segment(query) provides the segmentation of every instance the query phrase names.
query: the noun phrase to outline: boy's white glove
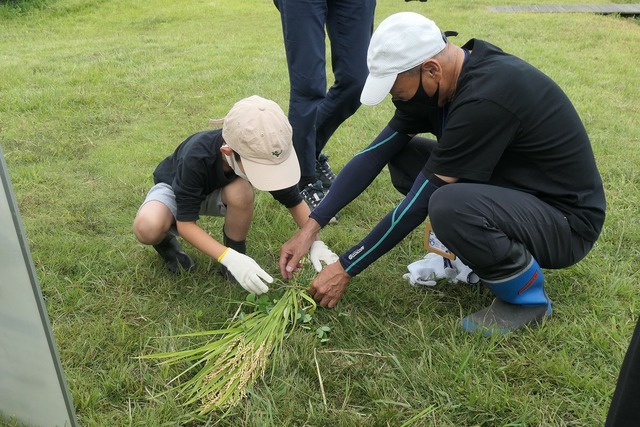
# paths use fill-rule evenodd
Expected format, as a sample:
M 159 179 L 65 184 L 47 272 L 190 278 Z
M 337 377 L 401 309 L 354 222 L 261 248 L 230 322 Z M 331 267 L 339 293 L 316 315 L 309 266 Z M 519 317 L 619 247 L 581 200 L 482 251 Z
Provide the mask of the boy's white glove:
M 221 264 L 225 266 L 242 287 L 249 292 L 259 295 L 268 292 L 269 288 L 263 281 L 269 283 L 273 283 L 273 278 L 260 267 L 255 260 L 248 256 L 240 253 L 228 247 L 223 254 L 217 259 Z
M 321 272 L 323 268 L 322 266 L 322 262 L 326 265 L 332 264 L 337 261 L 339 257 L 327 247 L 325 243 L 319 240 L 315 240 L 312 244 L 309 251 L 309 258 L 314 267 L 317 272 Z
M 412 263 L 407 266 L 409 273 L 404 273 L 403 278 L 407 280 L 411 286 L 435 286 L 440 279 L 449 278 L 445 270 L 445 260 L 442 256 L 430 252 L 422 259 Z
M 475 273 L 458 258 L 451 260 L 434 253 L 429 252 L 424 258 L 408 265 L 409 273 L 404 273 L 403 278 L 407 280 L 411 286 L 435 286 L 438 280 L 445 279 L 455 284 L 459 282 L 475 285 L 479 283 L 480 279 Z

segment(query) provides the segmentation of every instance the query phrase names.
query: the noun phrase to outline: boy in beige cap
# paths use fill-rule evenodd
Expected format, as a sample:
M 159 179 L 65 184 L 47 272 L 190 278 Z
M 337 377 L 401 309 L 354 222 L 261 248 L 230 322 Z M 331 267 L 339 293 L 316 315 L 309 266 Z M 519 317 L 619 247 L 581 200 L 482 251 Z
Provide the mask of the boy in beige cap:
M 154 185 L 148 193 L 134 220 L 133 233 L 142 244 L 152 245 L 164 260 L 167 268 L 174 273 L 192 269 L 196 264 L 181 247 L 176 237 L 178 235 L 202 252 L 220 262 L 220 271 L 227 278 L 238 283 L 249 292 L 260 294 L 268 291 L 267 283 L 272 283 L 274 279 L 246 254 L 246 239 L 253 219 L 254 187 L 271 193 L 275 199 L 287 208 L 298 226 L 304 224 L 311 212 L 301 197 L 297 187 L 300 176 L 298 160 L 292 145 L 292 132 L 290 124 L 280 107 L 274 102 L 254 95 L 237 102 L 222 121 L 222 129 L 205 131 L 194 134 L 181 143 L 173 153 L 159 164 L 154 172 Z M 215 239 L 197 224 L 200 215 L 221 216 L 225 218 L 222 243 Z M 337 256 L 317 239 L 309 256 L 316 270 L 322 270 L 322 261 L 326 264 L 337 261 Z

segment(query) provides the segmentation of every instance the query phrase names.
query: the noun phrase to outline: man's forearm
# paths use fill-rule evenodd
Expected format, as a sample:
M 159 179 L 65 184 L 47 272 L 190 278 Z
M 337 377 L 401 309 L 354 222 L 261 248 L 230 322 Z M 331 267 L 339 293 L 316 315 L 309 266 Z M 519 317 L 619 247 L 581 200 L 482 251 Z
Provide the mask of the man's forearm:
M 347 274 L 353 277 L 359 273 L 392 248 L 414 229 L 424 221 L 428 214 L 428 206 L 431 195 L 443 183 L 440 179 L 428 180 L 420 173 L 410 192 L 405 198 L 395 209 L 388 213 L 360 243 L 353 247 L 340 257 L 340 262 Z
M 322 226 L 326 225 L 336 214 L 364 191 L 381 171 L 406 145 L 412 137 L 393 131 L 390 127 L 385 127 L 375 140 L 366 148 L 355 155 L 342 169 L 333 183 L 331 189 L 310 216 Z

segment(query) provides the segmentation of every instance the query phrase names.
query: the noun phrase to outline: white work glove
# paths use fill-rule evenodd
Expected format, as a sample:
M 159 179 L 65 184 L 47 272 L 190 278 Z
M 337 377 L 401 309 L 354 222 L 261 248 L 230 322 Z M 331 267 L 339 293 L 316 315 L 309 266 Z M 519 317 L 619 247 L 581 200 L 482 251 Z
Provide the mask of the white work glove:
M 240 253 L 230 248 L 228 248 L 218 260 L 221 264 L 225 266 L 243 288 L 249 292 L 259 295 L 268 292 L 269 288 L 263 281 L 269 283 L 273 283 L 273 278 L 267 273 L 250 257 Z
M 319 240 L 315 240 L 312 244 L 309 251 L 309 258 L 314 267 L 317 272 L 321 272 L 323 267 L 322 266 L 322 261 L 326 265 L 332 264 L 337 261 L 339 257 L 327 247 L 325 243 Z
M 480 280 L 478 276 L 458 258 L 451 260 L 430 252 L 424 258 L 413 263 L 407 266 L 409 273 L 404 273 L 403 278 L 407 280 L 411 286 L 435 286 L 438 280 L 445 279 L 455 284 L 460 282 L 472 285 L 478 284 Z
M 458 258 L 450 261 L 451 267 L 445 268 L 446 274 L 454 284 L 460 282 L 468 284 L 473 285 L 479 284 L 480 280 L 477 274 L 476 274 Z
M 427 286 L 431 287 L 436 285 L 438 280 L 448 278 L 450 278 L 445 270 L 445 260 L 442 256 L 430 252 L 422 259 L 414 262 L 408 265 L 407 268 L 410 272 L 404 274 L 403 278 L 407 280 L 411 286 Z

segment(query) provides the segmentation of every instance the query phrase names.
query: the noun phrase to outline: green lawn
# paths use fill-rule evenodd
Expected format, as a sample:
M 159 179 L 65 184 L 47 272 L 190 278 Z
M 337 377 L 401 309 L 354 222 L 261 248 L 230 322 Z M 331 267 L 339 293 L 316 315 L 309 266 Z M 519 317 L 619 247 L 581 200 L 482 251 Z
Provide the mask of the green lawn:
M 401 277 L 409 263 L 424 255 L 422 228 L 354 280 L 336 310 L 318 310 L 312 327 L 329 326 L 329 341 L 323 343 L 311 332 L 300 329 L 289 337 L 268 374 L 225 419 L 216 414 L 197 420 L 170 395 L 160 395 L 179 368 L 160 367 L 138 355 L 180 348 L 187 343 L 167 336 L 210 329 L 234 315 L 246 292 L 221 280 L 215 263 L 188 247 L 199 265 L 196 272 L 176 278 L 166 274 L 154 250 L 137 243 L 131 231 L 132 220 L 151 182 L 152 169 L 187 136 L 208 127 L 208 118 L 222 117 L 236 100 L 254 94 L 273 99 L 287 111 L 288 81 L 279 18 L 271 0 L 227 0 L 195 1 L 51 0 L 32 10 L 0 5 L 0 139 L 79 421 L 82 426 L 171 426 L 175 425 L 282 426 L 601 426 L 605 417 L 623 357 L 639 312 L 640 182 L 640 70 L 640 27 L 637 20 L 587 14 L 500 14 L 487 11 L 489 5 L 528 5 L 526 0 L 483 2 L 378 0 L 376 22 L 397 11 L 418 11 L 434 19 L 443 30 L 457 30 L 461 35 L 451 40 L 458 45 L 473 37 L 485 39 L 531 62 L 558 82 L 574 102 L 590 134 L 607 193 L 609 213 L 602 236 L 587 259 L 566 270 L 546 271 L 548 292 L 555 303 L 553 316 L 543 327 L 496 339 L 466 334 L 459 328 L 460 317 L 488 304 L 492 297 L 482 290 L 457 285 L 426 290 L 409 287 Z M 339 224 L 324 229 L 322 237 L 337 253 L 350 248 L 400 200 L 385 171 L 361 197 L 342 212 Z M 292 219 L 268 194 L 258 193 L 255 222 L 249 237 L 249 253 L 275 277 L 280 246 L 295 231 Z M 375 107 L 363 107 L 339 129 L 326 148 L 336 171 L 377 135 L 393 113 L 390 101 Z M 203 224 L 219 239 L 221 219 L 204 219 Z M 598 2 L 571 0 L 575 4 Z

